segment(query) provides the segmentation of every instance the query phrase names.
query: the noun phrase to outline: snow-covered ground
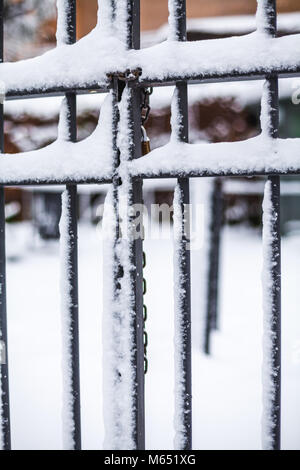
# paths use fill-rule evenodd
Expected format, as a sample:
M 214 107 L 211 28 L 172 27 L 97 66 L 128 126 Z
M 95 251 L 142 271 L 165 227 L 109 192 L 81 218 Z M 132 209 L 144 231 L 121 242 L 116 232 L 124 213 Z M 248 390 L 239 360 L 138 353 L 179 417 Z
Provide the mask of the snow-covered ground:
M 260 233 L 246 229 L 226 228 L 223 238 L 220 331 L 214 334 L 212 358 L 205 358 L 200 351 L 200 337 L 194 334 L 193 367 L 193 413 L 194 449 L 259 449 L 261 445 L 260 427 L 261 417 L 262 310 L 261 287 L 262 250 Z M 62 446 L 61 423 L 61 350 L 58 243 L 32 247 L 32 232 L 23 225 L 21 233 L 20 259 L 7 261 L 8 291 L 9 354 L 12 424 L 12 444 L 15 449 L 58 449 Z M 173 445 L 173 309 L 172 291 L 173 277 L 172 243 L 167 240 L 152 240 L 145 243 L 147 258 L 146 276 L 148 291 L 145 301 L 148 307 L 147 329 L 149 337 L 148 355 L 149 359 L 149 371 L 146 377 L 146 444 L 148 449 L 171 449 Z M 101 449 L 104 435 L 102 405 L 101 321 L 102 307 L 102 244 L 96 229 L 86 225 L 80 225 L 79 232 L 81 376 L 83 447 L 87 449 Z M 282 444 L 285 449 L 300 449 L 300 289 L 300 235 L 294 234 L 283 240 L 283 379 Z M 8 242 L 16 252 L 17 241 L 11 228 L 7 234 Z M 193 311 L 195 331 L 199 331 L 198 320 L 202 312 Z M 197 289 L 204 280 L 194 275 L 193 282 Z

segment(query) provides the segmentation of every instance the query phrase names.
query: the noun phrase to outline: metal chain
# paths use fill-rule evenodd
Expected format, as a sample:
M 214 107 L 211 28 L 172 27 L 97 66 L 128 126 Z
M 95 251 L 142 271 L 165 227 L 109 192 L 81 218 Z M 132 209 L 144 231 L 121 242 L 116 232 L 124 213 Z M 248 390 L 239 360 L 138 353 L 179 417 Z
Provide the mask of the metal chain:
M 142 90 L 143 99 L 142 100 L 141 106 L 142 126 L 144 126 L 144 125 L 148 119 L 151 110 L 150 103 L 150 96 L 151 96 L 153 92 L 153 88 L 151 87 L 150 87 Z
M 153 88 L 149 87 L 142 90 L 141 114 L 142 129 L 148 118 L 151 110 L 150 103 L 150 96 L 153 92 Z M 145 327 L 147 319 L 147 306 L 143 302 L 143 313 L 144 327 L 143 331 L 144 341 L 144 374 L 148 373 L 148 360 L 147 356 L 148 338 L 148 334 Z M 147 285 L 146 280 L 143 276 L 143 295 L 144 297 L 147 291 Z M 143 270 L 146 266 L 146 255 L 143 251 Z

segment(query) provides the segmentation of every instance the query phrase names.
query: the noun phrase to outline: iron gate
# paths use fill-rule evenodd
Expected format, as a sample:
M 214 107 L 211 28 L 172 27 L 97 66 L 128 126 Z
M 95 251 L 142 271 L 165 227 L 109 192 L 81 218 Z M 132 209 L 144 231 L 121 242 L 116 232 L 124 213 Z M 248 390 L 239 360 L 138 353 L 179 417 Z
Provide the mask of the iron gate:
M 190 253 L 187 247 L 189 239 L 189 229 L 185 223 L 187 208 L 189 204 L 189 177 L 218 177 L 263 175 L 267 177 L 265 200 L 264 225 L 264 242 L 266 257 L 266 272 L 265 295 L 270 301 L 267 335 L 269 339 L 269 348 L 265 362 L 269 376 L 269 382 L 264 391 L 266 399 L 265 422 L 267 437 L 265 447 L 271 449 L 280 449 L 280 355 L 281 280 L 280 261 L 280 174 L 300 174 L 300 167 L 284 168 L 268 165 L 261 169 L 247 167 L 236 170 L 229 166 L 217 171 L 208 167 L 197 170 L 176 169 L 147 172 L 136 170 L 128 173 L 125 184 L 118 140 L 120 115 L 118 105 L 126 92 L 125 111 L 129 132 L 127 142 L 128 162 L 141 158 L 141 108 L 142 92 L 149 87 L 172 85 L 176 87 L 175 104 L 179 124 L 176 129 L 176 140 L 184 143 L 188 143 L 188 110 L 187 87 L 196 83 L 258 79 L 267 79 L 264 93 L 265 125 L 264 132 L 275 141 L 278 137 L 279 110 L 278 103 L 278 77 L 299 76 L 300 64 L 280 64 L 274 60 L 271 66 L 258 65 L 254 63 L 244 70 L 233 68 L 224 72 L 211 70 L 199 73 L 172 74 L 148 78 L 143 78 L 143 70 L 139 68 L 115 71 L 108 75 L 105 87 L 94 81 L 68 86 L 59 83 L 49 86 L 8 88 L 6 99 L 16 99 L 31 96 L 65 95 L 67 108 L 68 140 L 76 142 L 76 95 L 92 91 L 101 93 L 111 92 L 113 101 L 113 143 L 114 157 L 113 170 L 110 177 L 79 178 L 31 178 L 2 181 L 0 191 L 0 276 L 1 280 L 0 305 L 0 327 L 3 344 L 7 345 L 5 270 L 5 238 L 4 187 L 10 185 L 44 185 L 63 184 L 67 186 L 64 195 L 65 222 L 64 227 L 65 253 L 69 261 L 65 274 L 66 287 L 72 299 L 68 306 L 68 348 L 66 360 L 72 365 L 68 385 L 73 398 L 69 404 L 71 444 L 69 448 L 81 449 L 79 357 L 78 321 L 77 218 L 77 184 L 102 183 L 112 183 L 112 198 L 115 220 L 118 221 L 120 190 L 126 196 L 128 205 L 141 204 L 143 198 L 142 183 L 145 178 L 178 178 L 177 193 L 179 230 L 182 235 L 177 246 L 177 277 L 182 294 L 177 305 L 179 313 L 176 320 L 176 329 L 181 339 L 177 351 L 177 372 L 180 385 L 177 390 L 175 414 L 179 417 L 181 425 L 178 438 L 178 448 L 192 449 L 191 335 L 191 302 Z M 133 414 L 132 425 L 132 449 L 145 449 L 144 386 L 144 333 L 143 280 L 143 237 L 141 228 L 141 235 L 126 245 L 128 259 L 134 268 L 128 271 L 132 291 L 133 313 L 130 322 L 133 340 L 129 356 L 132 374 L 133 400 L 130 405 Z M 140 0 L 102 0 L 110 5 L 111 21 L 118 15 L 118 9 L 126 7 L 127 16 L 125 20 L 127 49 L 140 50 Z M 169 0 L 171 41 L 186 42 L 186 0 Z M 4 440 L 3 449 L 11 449 L 10 428 L 8 369 L 7 363 L 1 365 L 2 425 Z M 58 0 L 60 7 L 61 23 L 65 29 L 64 36 L 66 45 L 76 42 L 76 0 Z M 260 32 L 276 41 L 276 0 L 260 0 Z M 115 228 L 113 270 L 114 298 L 118 299 L 122 295 L 122 281 L 125 269 L 117 249 L 122 234 L 118 222 Z M 206 333 L 206 349 L 209 353 L 209 337 L 215 308 L 215 304 L 208 309 Z M 3 0 L 0 1 L 0 53 L 3 60 Z M 1 105 L 1 150 L 4 151 L 3 110 Z M 120 371 L 113 371 L 116 387 L 123 381 Z M 210 298 L 213 304 L 217 293 L 216 289 L 211 285 Z M 216 282 L 216 266 L 211 269 L 211 284 Z M 128 219 L 129 225 L 135 223 L 129 212 Z M 218 245 L 218 235 L 215 239 L 215 251 Z M 118 448 L 118 435 L 114 446 Z

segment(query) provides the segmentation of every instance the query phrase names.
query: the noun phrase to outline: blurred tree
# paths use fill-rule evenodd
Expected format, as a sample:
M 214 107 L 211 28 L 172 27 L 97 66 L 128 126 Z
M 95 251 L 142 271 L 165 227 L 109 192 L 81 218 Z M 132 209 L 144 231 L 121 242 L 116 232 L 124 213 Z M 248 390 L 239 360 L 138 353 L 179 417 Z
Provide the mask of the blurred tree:
M 4 30 L 5 38 L 5 60 L 12 61 L 36 55 L 36 52 L 42 52 L 55 42 L 56 5 L 56 0 L 4 0 L 4 14 L 5 26 Z

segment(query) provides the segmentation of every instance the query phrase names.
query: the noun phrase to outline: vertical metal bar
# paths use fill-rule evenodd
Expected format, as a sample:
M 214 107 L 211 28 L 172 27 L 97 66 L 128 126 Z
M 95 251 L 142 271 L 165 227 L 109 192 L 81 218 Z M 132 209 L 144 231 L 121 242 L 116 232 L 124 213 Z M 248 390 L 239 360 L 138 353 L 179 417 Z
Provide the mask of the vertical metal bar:
M 281 443 L 281 248 L 280 225 L 280 176 L 268 176 L 269 192 L 269 200 L 271 207 L 271 215 L 268 216 L 267 224 L 264 228 L 264 236 L 266 236 L 266 243 L 271 240 L 269 259 L 265 268 L 267 269 L 270 281 L 266 287 L 264 294 L 270 304 L 270 314 L 267 320 L 269 325 L 264 333 L 268 335 L 266 340 L 270 346 L 263 352 L 269 357 L 264 357 L 264 364 L 267 365 L 265 372 L 269 375 L 264 381 L 264 395 L 268 403 L 264 402 L 264 431 L 267 435 L 267 442 L 266 447 L 271 450 L 279 450 Z M 271 138 L 277 138 L 279 131 L 279 111 L 278 88 L 278 76 L 267 77 L 267 86 L 268 126 L 266 130 Z M 268 35 L 272 37 L 276 37 L 277 31 L 277 19 L 276 0 L 264 0 L 263 5 L 263 12 L 265 20 L 263 28 Z
M 188 450 L 192 448 L 192 378 L 191 347 L 191 268 L 189 238 L 190 238 L 189 215 L 190 195 L 189 178 L 179 178 L 178 183 L 182 204 L 181 208 L 182 214 L 182 235 L 180 251 L 182 255 L 179 268 L 182 290 L 180 323 L 177 327 L 181 333 L 181 347 L 182 369 L 184 372 L 184 377 L 177 378 L 181 384 L 181 395 L 182 401 L 179 405 L 183 411 L 183 427 L 184 425 L 183 437 L 180 441 L 183 450 Z M 177 106 L 178 117 L 180 124 L 178 130 L 178 139 L 183 142 L 188 142 L 188 94 L 186 82 L 179 82 L 176 84 L 177 94 Z M 177 41 L 186 41 L 187 37 L 186 22 L 186 0 L 173 0 L 170 5 L 170 13 L 175 24 L 173 33 Z M 175 410 L 176 415 L 179 410 Z
M 130 81 L 120 81 L 116 75 L 112 80 L 113 120 L 113 141 L 114 165 L 112 200 L 114 215 L 114 260 L 112 272 L 114 283 L 112 295 L 115 302 L 110 328 L 112 335 L 114 358 L 111 363 L 112 369 L 108 378 L 111 388 L 111 406 L 109 405 L 106 433 L 106 445 L 113 449 L 145 449 L 144 401 L 144 361 L 143 328 L 142 240 L 131 236 L 131 231 L 135 224 L 134 215 L 131 210 L 135 204 L 140 204 L 142 200 L 142 184 L 119 172 L 120 158 L 131 159 L 141 157 L 141 127 L 140 90 Z M 127 48 L 138 48 L 140 40 L 139 19 L 139 2 L 130 0 L 119 2 L 112 2 L 110 6 L 115 7 L 114 17 L 120 20 L 121 39 L 126 42 Z M 118 148 L 118 134 L 123 125 L 126 129 L 126 139 L 127 143 Z M 121 404 L 119 397 L 125 393 L 129 394 L 127 405 Z M 127 337 L 127 341 L 120 341 L 119 332 L 122 336 L 122 331 Z M 130 372 L 130 377 L 125 373 L 124 369 Z M 121 103 L 121 113 L 117 104 Z
M 271 345 L 271 350 L 264 351 L 264 354 L 269 356 L 264 358 L 264 363 L 269 365 L 265 369 L 264 373 L 269 374 L 264 379 L 264 394 L 265 398 L 264 403 L 264 409 L 263 432 L 267 434 L 263 438 L 265 450 L 280 450 L 281 442 L 281 255 L 280 232 L 280 176 L 268 176 L 268 182 L 270 185 L 270 200 L 272 207 L 273 216 L 270 220 L 269 231 L 266 237 L 272 235 L 271 252 L 271 257 L 269 267 L 269 271 L 272 284 L 269 296 L 269 301 L 271 305 L 271 317 L 269 320 L 270 330 L 265 332 L 268 336 L 265 340 L 269 341 Z
M 141 225 L 140 236 L 133 241 L 133 245 L 132 258 L 131 262 L 135 269 L 132 274 L 135 290 L 135 309 L 136 315 L 134 327 L 135 337 L 135 342 L 134 346 L 135 350 L 136 392 L 135 400 L 136 400 L 135 410 L 136 428 L 136 445 L 137 449 L 145 449 L 145 421 L 144 382 L 144 338 L 143 331 L 144 327 L 143 304 L 143 228 Z M 141 156 L 141 124 L 140 101 L 140 90 L 132 90 L 131 108 L 133 125 L 134 147 L 133 158 L 137 158 Z M 143 202 L 143 185 L 142 180 L 138 181 L 132 181 L 131 186 L 131 204 L 133 207 L 137 205 L 142 206 Z
M 135 269 L 132 274 L 135 294 L 135 311 L 136 315 L 133 327 L 134 331 L 135 344 L 133 346 L 135 351 L 134 368 L 136 374 L 135 379 L 136 388 L 135 393 L 135 421 L 136 425 L 135 436 L 135 444 L 137 449 L 141 450 L 145 449 L 145 410 L 144 387 L 144 340 L 143 329 L 144 325 L 143 312 L 143 231 L 141 226 L 140 236 L 133 241 L 133 249 L 131 255 L 131 262 Z M 130 120 L 132 124 L 132 136 L 133 146 L 130 150 L 132 154 L 131 158 L 135 159 L 141 157 L 141 92 L 133 83 L 131 89 L 131 96 L 129 104 L 129 108 Z M 140 49 L 140 0 L 128 0 L 128 40 L 127 47 L 134 49 Z M 143 185 L 142 181 L 132 180 L 130 183 L 130 205 L 134 206 L 137 205 L 142 206 L 143 200 Z
M 204 351 L 206 354 L 210 354 L 211 348 L 211 330 L 217 328 L 218 318 L 218 291 L 219 269 L 220 242 L 222 222 L 222 210 L 223 206 L 222 201 L 222 185 L 220 179 L 216 178 L 213 183 L 213 188 L 211 196 L 210 221 L 210 232 L 209 251 L 208 284 L 207 291 L 206 314 L 204 336 L 205 334 L 204 343 Z
M 140 49 L 140 0 L 128 0 L 129 13 L 128 18 L 128 30 L 129 34 L 128 39 L 128 44 L 127 42 L 128 47 L 135 50 Z
M 142 236 L 131 238 L 131 229 L 135 223 L 135 215 L 131 210 L 137 205 L 142 204 L 142 181 L 133 180 L 130 176 L 120 178 L 119 169 L 121 155 L 117 145 L 118 124 L 120 117 L 117 104 L 122 100 L 124 91 L 127 93 L 122 110 L 122 119 L 126 120 L 126 126 L 131 131 L 125 151 L 127 160 L 141 157 L 141 92 L 134 81 L 129 80 L 126 84 L 114 76 L 112 85 L 113 89 L 113 145 L 115 158 L 114 165 L 113 188 L 113 209 L 115 213 L 116 226 L 115 230 L 114 277 L 114 296 L 117 306 L 123 295 L 131 312 L 127 312 L 130 317 L 130 341 L 128 345 L 130 351 L 121 350 L 120 354 L 125 355 L 130 363 L 126 365 L 133 375 L 130 385 L 131 400 L 129 406 L 130 410 L 119 409 L 116 402 L 111 410 L 112 418 L 108 433 L 109 437 L 108 443 L 114 447 L 124 445 L 124 435 L 125 430 L 130 433 L 129 439 L 131 448 L 142 450 L 145 448 L 144 389 L 144 355 L 143 332 L 143 286 L 142 263 L 143 259 Z M 121 21 L 126 17 L 125 34 L 122 38 L 126 43 L 128 49 L 138 49 L 140 45 L 140 2 L 136 0 L 128 0 L 115 4 L 115 17 Z M 123 372 L 116 366 L 113 373 L 115 377 L 115 387 L 124 390 L 123 377 Z M 119 312 L 117 307 L 115 319 L 119 324 L 119 328 L 125 327 L 128 318 L 122 319 L 123 312 Z M 131 294 L 128 299 L 128 292 L 122 291 L 123 283 L 129 282 Z M 123 421 L 128 413 L 133 417 L 132 422 Z M 128 212 L 119 214 L 125 205 Z M 130 266 L 134 266 L 134 270 L 128 268 L 127 259 Z M 122 225 L 121 218 L 126 221 L 125 226 Z M 124 254 L 120 256 L 120 246 Z M 116 338 L 117 344 L 120 338 Z M 126 12 L 121 10 L 126 8 Z M 128 252 L 124 253 L 125 248 Z
M 68 276 L 71 287 L 70 293 L 71 297 L 69 316 L 71 323 L 70 329 L 72 333 L 71 348 L 71 354 L 72 362 L 71 371 L 72 393 L 73 397 L 72 410 L 74 424 L 73 433 L 74 450 L 81 450 L 81 425 L 80 402 L 80 378 L 79 355 L 79 329 L 78 306 L 78 244 L 77 221 L 77 186 L 73 184 L 66 185 L 67 200 L 69 201 L 68 234 L 69 245 L 68 250 L 69 263 L 68 267 L 69 271 Z M 76 109 L 76 93 L 66 93 L 67 119 L 68 132 L 70 141 L 75 142 L 77 138 Z M 66 14 L 66 32 L 67 44 L 72 44 L 76 42 L 76 0 L 68 0 L 66 5 L 67 9 Z
M 8 360 L 7 331 L 6 291 L 6 263 L 5 240 L 5 191 L 3 186 L 0 186 L 0 329 L 1 353 L 0 358 L 1 362 L 0 367 L 0 383 L 1 405 L 1 418 L 2 450 L 10 450 L 11 446 L 10 423 L 9 389 Z M 0 152 L 4 152 L 4 121 L 3 104 L 0 102 Z M 0 62 L 3 62 L 3 41 L 3 0 L 0 0 Z
M 265 447 L 272 450 L 280 450 L 281 440 L 281 247 L 280 224 L 280 176 L 270 176 L 268 177 L 269 193 L 269 202 L 271 206 L 271 214 L 263 216 L 268 218 L 264 225 L 264 236 L 266 245 L 271 238 L 271 244 L 269 256 L 269 261 L 265 260 L 265 267 L 268 271 L 269 277 L 268 285 L 263 286 L 265 290 L 264 295 L 270 305 L 270 312 L 264 312 L 267 317 L 265 331 L 266 339 L 271 348 L 265 348 L 264 353 L 265 374 L 270 376 L 264 378 L 264 416 L 263 423 L 265 436 L 264 437 Z M 270 136 L 274 138 L 278 137 L 278 79 L 273 77 L 268 79 L 269 94 L 270 102 Z

